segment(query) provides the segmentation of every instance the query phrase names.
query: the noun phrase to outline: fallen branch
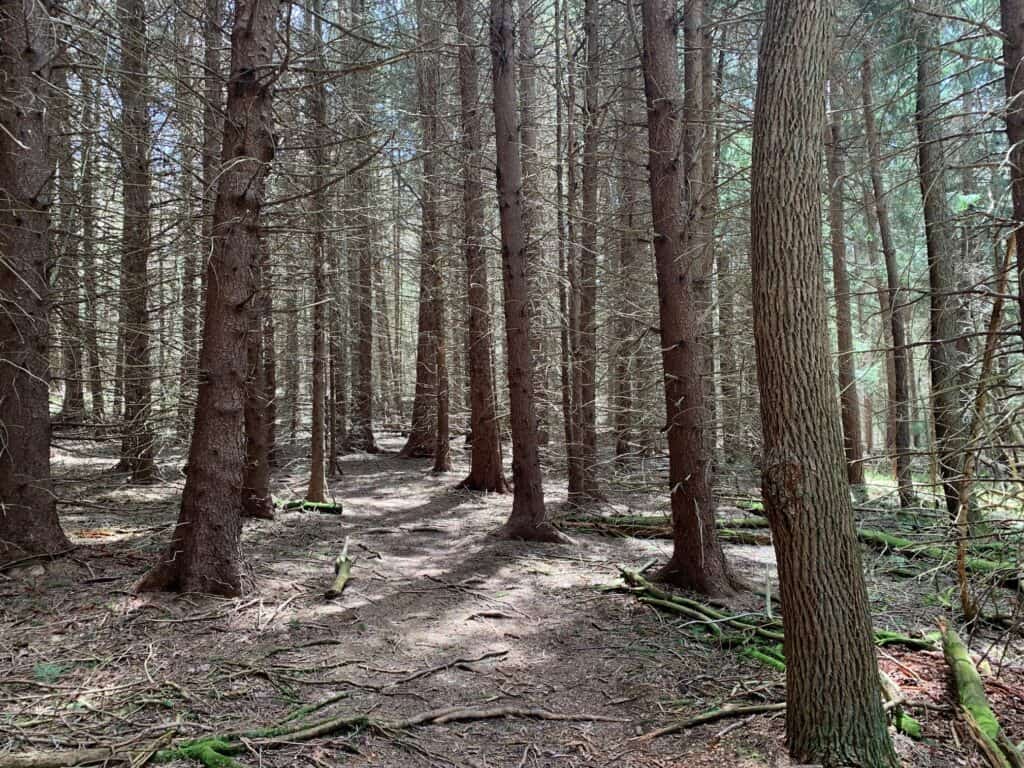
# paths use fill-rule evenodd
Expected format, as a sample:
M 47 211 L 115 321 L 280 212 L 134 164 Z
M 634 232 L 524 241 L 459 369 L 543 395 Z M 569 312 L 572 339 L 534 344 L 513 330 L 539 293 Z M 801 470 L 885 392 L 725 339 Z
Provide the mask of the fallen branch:
M 339 502 L 314 502 L 302 500 L 291 500 L 280 505 L 282 510 L 314 511 L 326 514 L 340 515 L 343 514 L 343 505 Z
M 708 711 L 692 718 L 665 726 L 640 736 L 634 737 L 631 741 L 646 741 L 666 735 L 672 734 L 701 725 L 719 721 L 728 718 L 785 711 L 786 702 L 779 702 L 756 705 L 728 705 Z
M 351 569 L 355 561 L 348 557 L 349 539 L 350 538 L 346 537 L 342 550 L 334 562 L 334 568 L 335 578 L 332 585 L 325 594 L 325 599 L 330 600 L 335 598 L 341 595 L 348 583 L 350 576 Z

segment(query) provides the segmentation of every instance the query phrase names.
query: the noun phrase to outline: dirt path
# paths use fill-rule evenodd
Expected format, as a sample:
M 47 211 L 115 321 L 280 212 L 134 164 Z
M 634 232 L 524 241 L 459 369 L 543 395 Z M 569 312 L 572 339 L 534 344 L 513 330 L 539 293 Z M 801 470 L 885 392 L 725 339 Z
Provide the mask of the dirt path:
M 194 735 L 271 725 L 301 705 L 341 696 L 322 714 L 367 713 L 392 721 L 448 705 L 542 709 L 561 715 L 593 715 L 622 722 L 570 722 L 512 718 L 419 727 L 395 734 L 360 733 L 270 749 L 255 743 L 239 760 L 249 766 L 344 765 L 361 766 L 786 766 L 781 716 L 726 721 L 644 743 L 635 735 L 727 702 L 781 701 L 783 676 L 732 653 L 688 640 L 677 625 L 630 596 L 600 590 L 617 581 L 617 568 L 668 556 L 668 542 L 579 536 L 572 547 L 504 542 L 488 536 L 506 517 L 511 498 L 452 491 L 465 466 L 446 476 L 431 475 L 426 462 L 401 461 L 391 455 L 346 457 L 331 492 L 345 505 L 343 517 L 284 511 L 273 521 L 247 521 L 244 539 L 250 589 L 242 599 L 131 595 L 131 585 L 157 553 L 175 516 L 180 481 L 145 489 L 120 487 L 97 473 L 109 459 L 61 453 L 63 523 L 80 549 L 53 563 L 28 563 L 0 576 L 0 753 L 30 749 L 81 748 L 134 739 L 141 747 L 167 734 Z M 933 746 L 898 743 L 910 766 L 950 765 L 948 712 L 926 710 L 921 717 L 936 741 Z M 932 696 L 945 697 L 940 659 L 892 651 L 892 670 L 908 669 L 922 684 L 933 670 Z M 324 600 L 332 562 L 346 536 L 357 561 L 349 589 L 335 601 Z M 754 582 L 771 573 L 770 547 L 733 547 L 729 557 Z M 275 477 L 275 490 L 284 498 L 305 488 L 302 461 Z

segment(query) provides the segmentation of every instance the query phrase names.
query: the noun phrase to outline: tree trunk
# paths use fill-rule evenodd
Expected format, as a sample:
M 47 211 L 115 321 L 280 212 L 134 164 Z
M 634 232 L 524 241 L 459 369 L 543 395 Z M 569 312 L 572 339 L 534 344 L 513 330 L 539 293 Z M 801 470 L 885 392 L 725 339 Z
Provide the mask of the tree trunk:
M 306 25 L 310 38 L 313 66 L 308 73 L 309 155 L 313 167 L 310 182 L 311 223 L 313 228 L 312 247 L 312 263 L 314 290 L 312 313 L 312 394 L 310 472 L 305 501 L 317 503 L 327 502 L 326 467 L 326 428 L 327 310 L 328 295 L 327 291 L 326 216 L 327 201 L 326 190 L 327 99 L 325 79 L 326 68 L 323 56 L 321 14 L 318 0 L 313 0 L 312 6 L 306 10 Z
M 105 415 L 105 400 L 103 386 L 102 361 L 97 332 L 99 305 L 96 277 L 95 250 L 95 190 L 94 181 L 97 171 L 94 134 L 98 128 L 96 96 L 98 92 L 91 76 L 82 74 L 83 126 L 85 133 L 82 144 L 83 170 L 80 194 L 82 205 L 82 252 L 83 284 L 85 299 L 85 315 L 84 332 L 87 360 L 92 419 L 102 421 Z
M 484 234 L 483 187 L 480 176 L 482 147 L 481 122 L 478 101 L 478 72 L 473 7 L 471 0 L 456 0 L 455 10 L 458 27 L 458 73 L 460 93 L 463 184 L 464 248 L 466 263 L 468 319 L 467 354 L 468 358 L 472 439 L 469 475 L 459 486 L 476 491 L 506 492 L 508 488 L 504 474 L 496 410 L 495 384 L 491 365 L 492 337 L 487 261 L 481 246 Z
M 122 248 L 123 252 L 124 354 L 124 377 L 125 427 L 120 468 L 129 472 L 131 482 L 152 482 L 157 478 L 153 454 L 153 434 L 149 422 L 151 405 L 150 326 L 147 302 L 149 290 L 148 263 L 150 248 L 150 200 L 151 194 L 149 105 L 147 63 L 146 17 L 144 0 L 118 0 L 117 8 L 121 42 L 120 96 L 122 101 L 123 223 Z
M 508 538 L 542 541 L 562 541 L 566 539 L 546 519 L 539 454 L 533 387 L 533 368 L 526 255 L 522 215 L 522 169 L 516 113 L 516 103 L 513 0 L 491 0 L 490 43 L 492 57 L 493 103 L 496 137 L 496 171 L 502 245 L 503 279 L 511 427 L 513 448 L 513 472 L 514 496 L 511 515 L 499 534 Z
M 938 467 L 948 514 L 951 520 L 957 517 L 959 506 L 957 479 L 959 475 L 960 413 L 960 392 L 955 339 L 957 332 L 957 304 L 954 272 L 957 253 L 951 229 L 951 215 L 946 202 L 947 194 L 940 93 L 941 65 L 937 28 L 933 19 L 922 14 L 913 19 L 917 52 L 916 123 L 918 142 L 918 169 L 923 204 L 929 273 L 930 307 L 930 330 L 929 363 Z
M 3 0 L 0 4 L 0 253 L 0 304 L 18 311 L 0 311 L 0 424 L 4 425 L 0 460 L 0 498 L 4 501 L 0 520 L 0 559 L 60 551 L 70 546 L 59 524 L 50 473 L 49 348 L 47 258 L 54 163 L 50 155 L 50 130 L 47 124 L 49 89 L 54 44 L 48 7 L 32 0 Z
M 649 155 L 649 181 L 654 232 L 669 460 L 669 475 L 673 525 L 673 556 L 660 575 L 662 580 L 706 594 L 721 595 L 733 592 L 732 578 L 715 528 L 715 524 L 707 442 L 704 437 L 704 391 L 702 379 L 703 351 L 699 315 L 694 299 L 696 270 L 679 262 L 682 245 L 682 164 L 679 160 L 678 74 L 673 6 L 666 0 L 646 0 L 642 3 L 644 83 L 647 107 Z
M 764 441 L 762 488 L 777 558 L 785 629 L 787 744 L 794 761 L 832 766 L 897 766 L 889 736 L 879 688 L 868 603 L 845 474 L 839 410 L 831 371 L 822 252 L 820 197 L 821 143 L 825 127 L 823 98 L 833 16 L 829 0 L 768 0 L 759 53 L 759 72 L 754 116 L 751 221 L 754 324 Z
M 860 419 L 853 340 L 850 287 L 846 261 L 846 242 L 844 200 L 845 163 L 843 157 L 841 115 L 837 103 L 838 84 L 833 78 L 830 82 L 831 94 L 831 123 L 828 127 L 826 140 L 830 237 L 838 351 L 838 376 L 844 448 L 848 483 L 856 488 L 864 485 L 863 453 L 860 438 Z
M 575 430 L 579 454 L 581 486 L 569 489 L 571 503 L 584 504 L 603 498 L 598 486 L 596 412 L 597 330 L 598 187 L 600 183 L 598 154 L 600 139 L 599 113 L 600 48 L 597 0 L 585 0 L 583 25 L 586 41 L 586 66 L 584 87 L 579 269 L 579 353 L 574 372 L 578 379 L 576 387 L 580 399 L 576 412 L 578 416 Z
M 160 590 L 209 593 L 234 596 L 241 592 L 240 545 L 243 478 L 246 460 L 243 407 L 249 362 L 248 339 L 260 252 L 260 209 L 263 202 L 266 175 L 274 154 L 270 83 L 257 76 L 274 66 L 277 0 L 235 0 L 231 48 L 231 63 L 222 156 L 223 164 L 214 212 L 213 249 L 208 269 L 197 408 L 178 523 L 167 551 L 136 587 L 140 591 Z
M 895 461 L 899 497 L 902 508 L 915 504 L 911 472 L 910 402 L 910 353 L 907 344 L 902 303 L 900 277 L 889 219 L 886 192 L 882 183 L 880 154 L 873 106 L 871 57 L 868 53 L 864 58 L 861 71 L 865 139 L 867 147 L 873 199 L 887 276 L 889 315 L 893 345 L 892 355 L 895 399 L 892 404 L 895 420 Z
M 261 237 L 259 243 L 259 257 L 255 266 L 254 283 L 255 291 L 246 341 L 248 366 L 245 391 L 244 421 L 246 437 L 246 460 L 243 484 L 242 517 L 273 519 L 273 506 L 270 488 L 270 427 L 268 406 L 266 370 L 264 364 L 266 341 L 264 334 L 264 321 L 270 310 L 270 290 L 266 283 L 270 259 L 270 249 L 265 237 Z
M 1024 223 L 1024 0 L 1000 0 L 1001 18 L 1001 29 L 1003 37 L 1004 80 L 1007 100 L 1006 131 L 1009 144 L 1009 164 L 1011 183 L 1013 219 L 1018 230 Z M 1024 258 L 1017 258 L 1018 298 L 1020 310 L 1020 317 L 1024 318 Z M 1024 339 L 1024 323 L 1020 324 L 1020 333 Z M 1018 231 L 1017 242 L 1022 243 L 1022 235 Z

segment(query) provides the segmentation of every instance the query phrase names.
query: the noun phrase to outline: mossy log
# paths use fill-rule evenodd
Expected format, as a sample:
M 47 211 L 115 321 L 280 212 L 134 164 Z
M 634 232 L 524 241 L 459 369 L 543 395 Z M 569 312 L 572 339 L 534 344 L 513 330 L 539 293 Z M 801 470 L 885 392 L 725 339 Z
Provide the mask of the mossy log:
M 859 529 L 857 533 L 860 540 L 876 548 L 899 553 L 912 557 L 921 556 L 937 560 L 952 560 L 956 554 L 950 549 L 932 545 L 921 545 L 908 540 L 882 531 L 866 529 Z M 975 557 L 967 557 L 965 563 L 966 570 L 975 574 L 994 577 L 1000 585 L 1013 589 L 1020 588 L 1020 575 L 1016 564 Z
M 314 502 L 302 500 L 293 500 L 281 504 L 281 508 L 285 510 L 313 511 L 325 514 L 339 515 L 343 514 L 343 505 L 339 502 Z
M 940 620 L 939 625 L 944 656 L 953 674 L 958 701 L 968 721 L 973 727 L 977 738 L 982 742 L 983 750 L 994 768 L 1022 768 L 1022 758 L 1020 753 L 1004 734 L 997 718 L 986 696 L 983 683 L 966 646 L 955 631 Z

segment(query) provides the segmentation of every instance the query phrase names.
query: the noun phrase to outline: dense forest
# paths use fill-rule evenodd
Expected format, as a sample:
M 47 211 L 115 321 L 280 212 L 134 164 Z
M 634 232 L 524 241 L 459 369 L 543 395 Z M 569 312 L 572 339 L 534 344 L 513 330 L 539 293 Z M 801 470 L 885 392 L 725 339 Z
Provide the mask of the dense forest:
M 1024 268 L 1016 237 L 1024 221 L 1024 0 L 33 0 L 0 0 L 0 768 L 165 763 L 208 766 L 856 766 L 1024 766 Z

